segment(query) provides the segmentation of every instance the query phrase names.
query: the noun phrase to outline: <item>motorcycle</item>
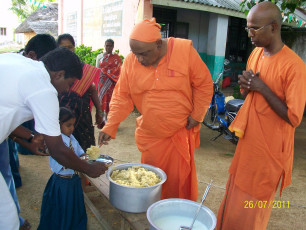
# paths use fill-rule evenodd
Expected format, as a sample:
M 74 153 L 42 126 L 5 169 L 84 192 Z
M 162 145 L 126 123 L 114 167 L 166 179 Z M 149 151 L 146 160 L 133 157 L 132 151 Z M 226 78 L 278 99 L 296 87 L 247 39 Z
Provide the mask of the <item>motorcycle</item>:
M 232 132 L 228 128 L 232 122 L 235 118 L 239 110 L 243 104 L 244 100 L 240 99 L 232 99 L 226 102 L 224 101 L 226 100 L 224 94 L 221 92 L 219 84 L 222 77 L 225 73 L 231 70 L 230 68 L 225 68 L 230 62 L 226 59 L 224 62 L 224 68 L 220 73 L 217 78 L 213 83 L 213 95 L 211 103 L 205 116 L 203 122 L 204 125 L 211 129 L 220 132 L 217 136 L 210 140 L 214 141 L 221 136 L 224 135 L 224 138 L 228 140 L 234 144 L 237 144 L 239 138 Z

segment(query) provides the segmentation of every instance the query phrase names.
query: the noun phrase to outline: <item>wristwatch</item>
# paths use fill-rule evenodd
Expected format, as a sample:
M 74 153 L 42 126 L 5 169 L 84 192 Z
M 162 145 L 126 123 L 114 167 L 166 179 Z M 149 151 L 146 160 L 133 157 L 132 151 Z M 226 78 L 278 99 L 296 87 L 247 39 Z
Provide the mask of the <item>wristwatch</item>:
M 34 133 L 31 133 L 31 136 L 26 140 L 30 143 L 31 143 L 33 138 L 34 138 Z

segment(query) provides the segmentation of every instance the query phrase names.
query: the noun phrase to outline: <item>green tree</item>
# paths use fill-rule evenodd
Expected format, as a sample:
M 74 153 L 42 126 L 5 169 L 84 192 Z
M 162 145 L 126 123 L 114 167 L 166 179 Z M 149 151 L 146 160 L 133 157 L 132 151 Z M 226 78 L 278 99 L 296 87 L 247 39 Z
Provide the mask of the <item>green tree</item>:
M 305 15 L 306 13 L 306 0 L 267 0 L 274 3 L 279 5 L 283 15 L 283 21 L 291 22 L 293 21 L 297 21 L 293 13 L 297 9 L 301 10 Z M 245 13 L 245 15 L 247 15 L 250 9 L 255 5 L 261 2 L 263 2 L 266 0 L 243 0 L 240 4 L 241 8 L 241 11 Z M 299 21 L 298 23 L 300 27 L 303 21 Z
M 104 48 L 98 49 L 93 51 L 91 46 L 86 46 L 83 44 L 79 45 L 81 46 L 75 47 L 75 52 L 81 60 L 82 61 L 88 64 L 95 66 L 96 62 L 96 57 L 100 54 L 104 52 Z M 124 60 L 124 56 L 119 54 L 119 49 L 117 50 L 115 50 L 114 53 L 118 54 L 123 62 Z
M 81 44 L 80 46 L 76 47 L 75 48 L 75 52 L 77 55 L 81 60 L 82 61 L 88 64 L 95 66 L 96 61 L 96 57 L 101 53 L 102 53 L 104 49 L 102 48 L 94 51 L 93 52 L 92 47 Z
M 28 16 L 34 12 L 40 7 L 44 7 L 44 3 L 51 2 L 55 2 L 55 0 L 16 0 L 12 0 L 12 6 L 10 9 L 11 11 L 17 15 L 20 22 L 24 21 Z

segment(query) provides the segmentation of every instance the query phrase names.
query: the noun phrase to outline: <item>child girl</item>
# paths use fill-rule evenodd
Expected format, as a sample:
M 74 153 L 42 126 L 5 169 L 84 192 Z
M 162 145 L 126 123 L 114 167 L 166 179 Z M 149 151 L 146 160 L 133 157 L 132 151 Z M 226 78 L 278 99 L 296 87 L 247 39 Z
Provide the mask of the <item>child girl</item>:
M 37 230 L 85 230 L 87 223 L 87 216 L 85 207 L 82 187 L 80 178 L 73 169 L 65 168 L 56 161 L 50 156 L 49 159 L 50 166 L 53 173 L 46 186 L 43 196 L 41 211 L 40 223 Z M 64 143 L 74 151 L 77 156 L 81 156 L 84 155 L 84 151 L 72 134 L 74 130 L 74 124 L 76 119 L 72 111 L 64 107 L 61 107 L 59 117 L 62 138 Z

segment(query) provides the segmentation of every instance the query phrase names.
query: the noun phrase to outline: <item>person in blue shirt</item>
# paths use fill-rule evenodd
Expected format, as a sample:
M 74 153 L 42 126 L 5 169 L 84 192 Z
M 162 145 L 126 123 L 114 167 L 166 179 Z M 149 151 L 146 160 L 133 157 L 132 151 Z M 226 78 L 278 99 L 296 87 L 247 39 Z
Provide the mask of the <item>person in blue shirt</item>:
M 49 161 L 50 166 L 53 173 L 48 182 L 45 189 L 42 202 L 40 222 L 38 230 L 65 230 L 70 229 L 85 230 L 87 223 L 87 216 L 84 201 L 83 192 L 79 175 L 72 169 L 66 168 L 60 164 L 50 156 Z M 72 134 L 74 130 L 74 126 L 76 118 L 72 111 L 65 107 L 61 107 L 59 117 L 61 133 L 62 138 L 65 145 L 74 151 L 77 156 L 80 157 L 85 155 L 84 151 L 81 147 L 78 142 Z

